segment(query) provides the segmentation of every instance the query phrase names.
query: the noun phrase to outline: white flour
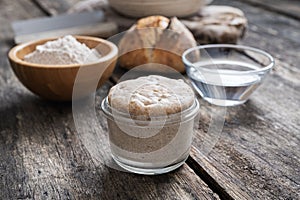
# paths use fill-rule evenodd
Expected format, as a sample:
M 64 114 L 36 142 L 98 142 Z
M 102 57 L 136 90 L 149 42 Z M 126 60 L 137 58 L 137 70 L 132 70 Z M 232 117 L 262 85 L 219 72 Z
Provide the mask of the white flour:
M 79 42 L 71 35 L 68 35 L 53 41 L 50 41 L 42 45 L 37 45 L 36 50 L 29 54 L 24 57 L 24 60 L 28 62 L 41 64 L 56 65 L 79 64 L 94 62 L 98 60 L 101 56 L 96 50 L 92 49 L 92 50 L 84 44 Z

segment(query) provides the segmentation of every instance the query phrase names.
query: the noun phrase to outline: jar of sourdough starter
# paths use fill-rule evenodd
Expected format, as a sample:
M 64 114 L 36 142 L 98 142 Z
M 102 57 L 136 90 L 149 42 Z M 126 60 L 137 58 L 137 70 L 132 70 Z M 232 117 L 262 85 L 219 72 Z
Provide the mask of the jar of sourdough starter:
M 177 168 L 183 164 L 188 157 L 192 140 L 194 125 L 199 112 L 199 103 L 195 97 L 192 89 L 182 80 L 177 80 L 155 75 L 151 75 L 121 82 L 111 88 L 107 97 L 103 101 L 101 107 L 107 119 L 109 134 L 110 145 L 113 159 L 123 168 L 134 173 L 147 174 L 159 174 L 168 172 Z

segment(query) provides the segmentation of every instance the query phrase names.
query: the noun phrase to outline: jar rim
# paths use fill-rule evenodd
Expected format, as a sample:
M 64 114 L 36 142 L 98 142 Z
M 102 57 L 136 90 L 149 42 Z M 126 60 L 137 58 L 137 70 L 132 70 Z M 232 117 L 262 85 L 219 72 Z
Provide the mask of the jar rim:
M 129 122 L 133 120 L 136 124 L 147 124 L 150 122 L 155 125 L 170 124 L 182 122 L 184 122 L 190 119 L 195 117 L 199 112 L 200 104 L 196 97 L 193 103 L 191 106 L 184 110 L 180 112 L 172 114 L 160 116 L 156 116 L 150 117 L 150 121 L 149 119 L 141 120 L 143 119 L 135 119 L 134 116 L 130 115 L 129 113 L 125 113 L 111 107 L 108 102 L 108 97 L 107 97 L 103 99 L 101 104 L 101 108 L 106 117 L 112 120 L 116 120 L 120 122 Z

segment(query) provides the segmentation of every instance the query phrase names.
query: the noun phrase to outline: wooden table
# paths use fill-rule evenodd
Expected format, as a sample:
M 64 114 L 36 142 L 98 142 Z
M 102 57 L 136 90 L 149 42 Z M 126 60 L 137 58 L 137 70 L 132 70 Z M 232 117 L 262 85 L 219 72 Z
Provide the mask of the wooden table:
M 210 122 L 210 114 L 215 108 L 202 101 L 200 128 L 195 137 L 189 159 L 181 168 L 165 175 L 145 176 L 121 172 L 102 165 L 95 165 L 89 153 L 78 137 L 74 124 L 71 104 L 49 102 L 40 99 L 24 88 L 14 75 L 8 63 L 7 52 L 14 44 L 10 23 L 15 20 L 26 19 L 65 12 L 76 0 L 55 1 L 41 0 L 0 0 L 0 143 L 0 199 L 300 199 L 300 66 L 300 2 L 295 0 L 282 1 L 236 0 L 216 0 L 213 4 L 225 4 L 237 7 L 244 11 L 249 21 L 249 25 L 245 38 L 239 43 L 260 48 L 269 52 L 275 57 L 276 66 L 264 85 L 256 92 L 246 104 L 227 109 L 224 128 L 212 150 L 205 156 L 199 152 L 201 142 Z M 114 84 L 111 79 L 97 93 L 97 103 L 106 95 L 109 88 Z M 99 112 L 99 117 L 103 122 L 99 132 L 103 133 L 100 142 L 107 140 L 107 130 L 103 115 Z

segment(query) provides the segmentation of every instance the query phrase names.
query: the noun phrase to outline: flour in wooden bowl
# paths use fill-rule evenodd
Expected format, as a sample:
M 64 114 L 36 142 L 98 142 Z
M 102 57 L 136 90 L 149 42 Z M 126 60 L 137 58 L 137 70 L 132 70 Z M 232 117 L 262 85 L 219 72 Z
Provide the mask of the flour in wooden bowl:
M 79 42 L 71 35 L 68 35 L 53 41 L 49 41 L 42 45 L 36 46 L 36 50 L 29 54 L 24 57 L 25 61 L 33 63 L 49 65 L 61 65 L 80 64 L 96 62 L 101 56 L 97 51 L 88 47 L 84 44 Z

